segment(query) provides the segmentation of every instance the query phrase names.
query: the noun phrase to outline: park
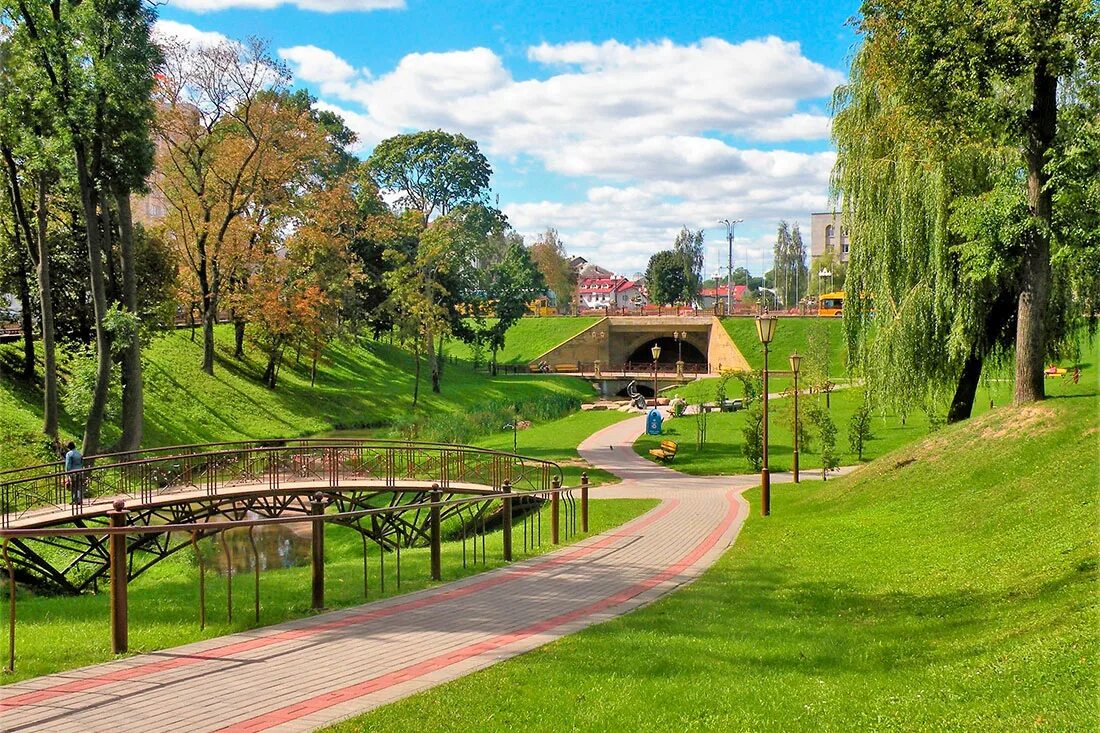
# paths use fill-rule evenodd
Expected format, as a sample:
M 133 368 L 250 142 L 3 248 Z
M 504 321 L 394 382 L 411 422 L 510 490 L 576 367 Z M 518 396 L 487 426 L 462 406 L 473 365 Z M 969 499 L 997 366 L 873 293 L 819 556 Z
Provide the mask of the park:
M 21 731 L 841 731 L 1095 730 L 1100 720 L 1100 18 L 1093 2 L 820 4 L 813 30 L 784 5 L 787 30 L 727 14 L 720 4 L 554 9 L 532 4 L 459 12 L 440 3 L 216 0 L 0 3 L 0 667 L 0 731 Z

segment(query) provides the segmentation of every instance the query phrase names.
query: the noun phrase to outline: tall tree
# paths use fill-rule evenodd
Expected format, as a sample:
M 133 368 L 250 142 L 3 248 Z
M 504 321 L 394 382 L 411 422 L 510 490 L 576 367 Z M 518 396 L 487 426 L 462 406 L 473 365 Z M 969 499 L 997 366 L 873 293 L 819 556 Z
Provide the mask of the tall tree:
M 1022 174 L 1028 218 L 1018 239 L 1019 257 L 1015 334 L 1015 402 L 1022 403 L 1044 398 L 1044 364 L 1053 338 L 1050 329 L 1052 238 L 1056 221 L 1054 202 L 1058 194 L 1051 172 L 1059 130 L 1059 80 L 1078 73 L 1097 37 L 1100 12 L 1093 0 L 878 0 L 863 3 L 860 26 L 865 46 L 874 46 L 877 64 L 864 70 L 875 78 L 890 76 L 895 82 L 890 92 L 918 119 L 968 143 L 988 149 L 1010 149 Z
M 683 275 L 683 290 L 679 297 L 687 304 L 695 303 L 699 296 L 702 281 L 704 258 L 704 233 L 702 229 L 693 232 L 685 226 L 678 234 L 674 244 L 673 250 L 679 257 L 682 263 Z
M 107 298 L 104 263 L 110 249 L 112 199 L 133 189 L 135 180 L 143 180 L 152 169 L 151 147 L 147 141 L 152 110 L 149 96 L 160 54 L 149 38 L 155 13 L 139 0 L 107 0 L 79 3 L 28 3 L 21 1 L 5 2 L 1 13 L 14 20 L 10 41 L 35 63 L 38 87 L 46 92 L 38 97 L 48 104 L 56 129 L 72 153 L 83 218 L 82 227 L 88 253 L 91 295 L 96 325 L 96 375 L 93 395 L 85 426 L 83 445 L 85 454 L 97 453 L 111 379 L 113 358 L 110 307 Z
M 683 261 L 682 257 L 674 250 L 659 251 L 650 257 L 646 273 L 646 281 L 648 289 L 648 298 L 650 302 L 661 304 L 672 304 L 680 301 L 686 288 Z
M 273 59 L 266 43 L 255 38 L 244 44 L 228 41 L 212 46 L 189 46 L 174 40 L 164 41 L 165 63 L 157 98 L 158 176 L 153 184 L 169 203 L 166 225 L 197 291 L 202 311 L 203 341 L 202 370 L 214 374 L 214 330 L 225 289 L 237 270 L 246 267 L 249 237 L 233 227 L 254 207 L 260 205 L 263 194 L 271 191 L 288 167 L 296 168 L 302 154 L 300 132 L 314 127 L 308 113 L 283 96 L 289 77 L 287 70 Z
M 477 143 L 461 134 L 446 133 L 440 129 L 394 136 L 382 141 L 377 145 L 367 161 L 367 166 L 381 189 L 397 193 L 399 206 L 420 212 L 425 227 L 434 214 L 447 215 L 457 204 L 483 200 L 487 192 L 492 169 L 486 158 L 480 152 Z
M 553 292 L 559 312 L 568 312 L 573 301 L 577 288 L 577 274 L 571 265 L 562 241 L 556 229 L 549 228 L 536 239 L 530 248 L 531 258 L 542 275 L 549 289 Z

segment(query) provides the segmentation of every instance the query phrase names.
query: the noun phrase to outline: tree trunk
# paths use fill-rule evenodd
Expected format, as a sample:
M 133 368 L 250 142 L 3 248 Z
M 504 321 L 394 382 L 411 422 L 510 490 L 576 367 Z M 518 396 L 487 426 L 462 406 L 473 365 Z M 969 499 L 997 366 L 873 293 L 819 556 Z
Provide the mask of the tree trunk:
M 23 363 L 22 376 L 29 381 L 33 380 L 34 376 L 36 360 L 33 325 L 32 308 L 28 278 L 28 257 L 27 252 L 21 245 L 22 238 L 16 227 L 14 241 L 16 250 L 14 254 L 16 260 L 19 297 L 21 305 L 21 330 L 23 338 Z
M 234 345 L 234 359 L 239 360 L 244 359 L 244 352 L 243 348 L 245 333 L 245 321 L 234 312 L 233 314 L 235 347 Z
M 1044 170 L 1048 152 L 1053 144 L 1057 119 L 1057 77 L 1049 73 L 1044 61 L 1036 66 L 1033 79 L 1033 101 L 1028 117 L 1028 142 L 1024 155 L 1027 167 L 1027 199 L 1033 222 L 1030 233 L 1026 238 L 1017 311 L 1014 403 L 1020 404 L 1043 399 L 1045 395 L 1044 362 L 1047 351 L 1047 336 L 1046 321 L 1048 312 L 1051 275 L 1050 229 L 1052 221 L 1052 192 L 1048 186 L 1049 176 Z
M 211 376 L 214 372 L 214 357 L 215 353 L 214 328 L 217 318 L 217 301 L 215 296 L 211 293 L 205 295 L 202 316 L 203 348 L 202 371 Z
M 973 350 L 965 361 L 948 412 L 946 420 L 949 424 L 968 419 L 971 415 L 977 389 L 983 366 L 984 358 Z
M 76 153 L 78 178 L 82 207 L 85 219 L 85 234 L 89 258 L 91 290 L 95 325 L 97 367 L 91 405 L 86 421 L 81 453 L 88 457 L 97 454 L 109 390 L 112 367 L 111 337 L 104 325 L 107 307 L 103 266 L 103 253 L 99 220 L 99 192 L 95 189 L 96 182 L 89 173 L 86 154 L 81 143 L 77 140 L 74 145 Z
M 18 171 L 11 149 L 4 147 L 1 151 L 7 167 L 10 199 L 17 224 L 21 228 L 30 258 L 35 267 L 39 288 L 39 300 L 44 363 L 43 402 L 43 432 L 56 443 L 58 439 L 58 397 L 55 334 L 50 269 L 50 258 L 47 235 L 47 174 L 44 170 L 38 174 L 37 189 L 36 229 L 33 233 L 22 197 L 17 175 Z
M 131 339 L 122 353 L 122 434 L 119 448 L 124 451 L 139 449 L 143 436 L 143 379 L 141 357 L 141 334 L 139 328 L 135 328 Z M 139 317 L 139 308 L 137 291 L 136 258 L 129 193 L 116 191 L 115 197 L 118 210 L 121 252 L 122 288 L 124 306 L 137 322 Z
M 413 339 L 415 344 L 414 351 L 415 370 L 414 387 L 414 392 L 412 405 L 415 407 L 418 401 L 419 387 L 421 372 L 420 343 L 419 336 Z

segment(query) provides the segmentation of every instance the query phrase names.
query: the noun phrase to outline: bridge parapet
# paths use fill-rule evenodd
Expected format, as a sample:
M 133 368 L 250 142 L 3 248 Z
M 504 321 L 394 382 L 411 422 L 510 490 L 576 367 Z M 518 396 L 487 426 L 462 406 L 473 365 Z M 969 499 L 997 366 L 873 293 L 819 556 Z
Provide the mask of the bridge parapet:
M 507 479 L 516 491 L 547 491 L 563 474 L 554 462 L 471 446 L 403 441 L 340 439 L 297 439 L 284 441 L 217 443 L 163 448 L 95 456 L 79 471 L 65 472 L 62 462 L 55 462 L 0 474 L 0 528 L 58 523 L 60 511 L 74 518 L 103 514 L 114 500 L 124 499 L 130 504 L 168 503 L 174 498 L 231 496 L 251 491 L 271 493 L 308 484 L 312 488 L 336 490 L 343 484 L 368 484 L 380 488 L 393 488 L 403 481 L 435 482 L 445 490 L 454 482 L 475 484 L 499 491 Z M 74 487 L 81 500 L 74 503 Z

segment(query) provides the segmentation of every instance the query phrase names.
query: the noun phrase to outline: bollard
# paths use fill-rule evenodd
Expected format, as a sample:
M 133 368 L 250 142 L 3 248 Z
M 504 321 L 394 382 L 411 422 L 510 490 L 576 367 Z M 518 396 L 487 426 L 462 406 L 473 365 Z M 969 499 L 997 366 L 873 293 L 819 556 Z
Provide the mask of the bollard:
M 323 516 L 325 508 L 324 496 L 318 491 L 311 497 L 310 512 L 316 518 L 312 520 L 312 550 L 311 554 L 312 574 L 312 589 L 311 606 L 313 610 L 322 610 L 324 606 L 324 523 Z
M 126 535 L 122 533 L 110 535 L 109 543 L 110 591 L 111 610 L 112 654 L 119 654 L 128 652 L 127 552 L 126 547 Z M 113 510 L 108 512 L 110 527 L 114 528 L 125 527 L 129 513 L 125 508 L 125 501 L 118 500 L 113 503 Z
M 431 578 L 437 581 L 441 580 L 441 509 L 439 504 L 442 500 L 442 493 L 439 488 L 438 484 L 433 484 L 431 492 L 431 501 L 433 505 L 430 510 L 430 533 L 431 555 Z
M 560 543 L 560 499 L 561 479 L 555 476 L 552 482 L 553 491 L 551 503 L 552 504 L 551 521 L 551 540 L 552 544 L 556 545 Z
M 503 542 L 503 550 L 504 560 L 508 562 L 512 561 L 512 499 L 509 495 L 503 499 L 502 516 Z M 512 490 L 511 481 L 505 480 L 502 485 L 502 489 L 505 494 L 511 494 Z
M 581 526 L 582 532 L 587 533 L 589 530 L 589 480 L 587 472 L 583 472 L 581 476 Z

